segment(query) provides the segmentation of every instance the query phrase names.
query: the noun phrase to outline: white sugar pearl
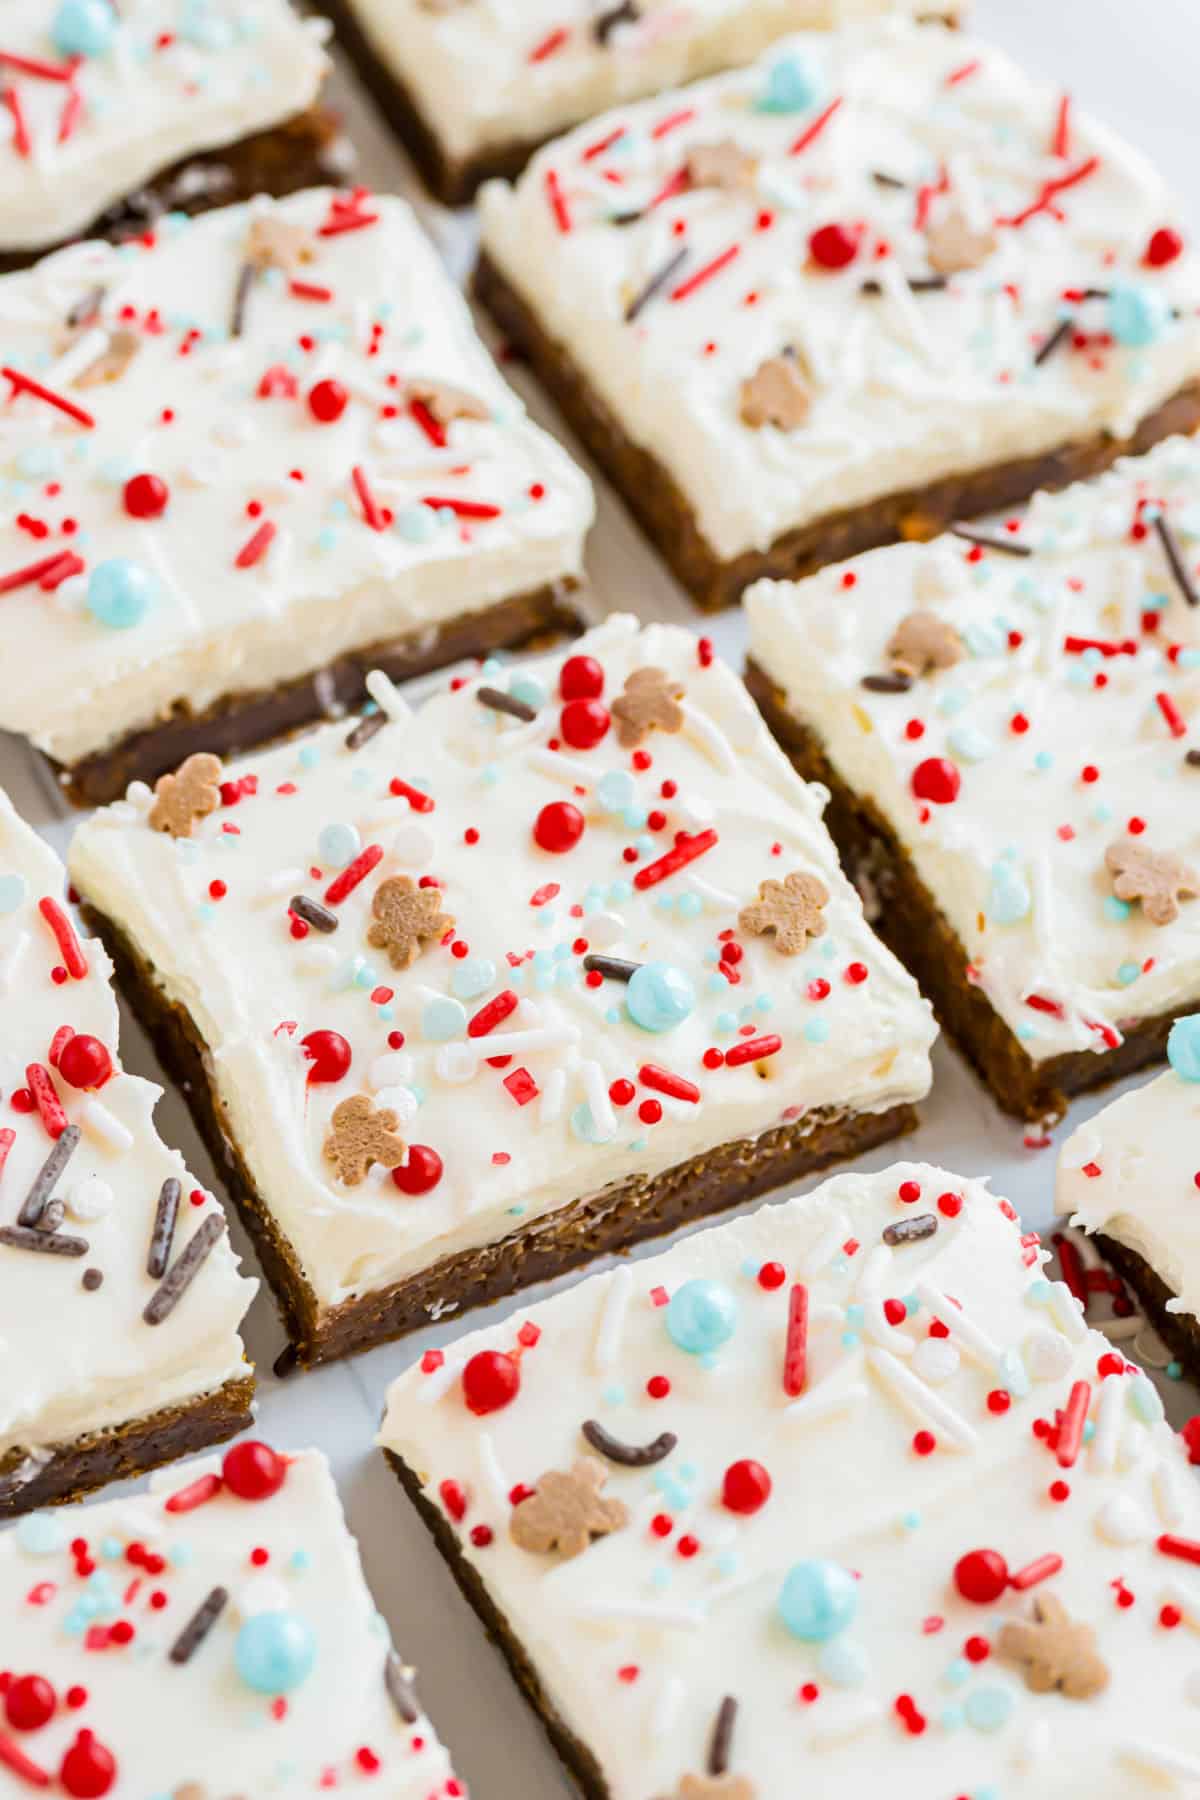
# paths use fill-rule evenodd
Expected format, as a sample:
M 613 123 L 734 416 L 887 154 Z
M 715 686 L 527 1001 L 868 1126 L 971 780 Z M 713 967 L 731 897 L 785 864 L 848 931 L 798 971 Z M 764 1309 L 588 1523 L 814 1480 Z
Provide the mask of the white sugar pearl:
M 433 857 L 435 846 L 433 834 L 425 827 L 416 823 L 410 823 L 403 826 L 396 832 L 391 845 L 392 854 L 400 863 L 414 866 L 427 864 Z
M 388 1052 L 377 1057 L 369 1065 L 367 1079 L 372 1089 L 377 1091 L 383 1088 L 406 1084 L 411 1081 L 413 1068 L 411 1055 L 403 1052 Z
M 917 1346 L 913 1356 L 913 1368 L 921 1378 L 934 1385 L 939 1385 L 951 1379 L 958 1372 L 961 1361 L 960 1353 L 954 1344 L 945 1339 L 929 1337 L 921 1341 Z
M 114 1197 L 111 1187 L 97 1176 L 88 1176 L 73 1186 L 66 1197 L 66 1208 L 72 1217 L 81 1221 L 92 1221 L 104 1217 L 111 1209 Z
M 615 913 L 606 911 L 590 915 L 586 918 L 585 925 L 586 935 L 590 944 L 594 947 L 603 947 L 614 943 L 625 932 L 626 926 L 622 918 Z
M 375 1095 L 376 1104 L 381 1109 L 390 1109 L 394 1111 L 400 1124 L 407 1125 L 414 1119 L 418 1110 L 418 1102 L 416 1096 L 410 1088 L 402 1085 L 393 1085 L 380 1088 Z
M 1119 1495 L 1113 1497 L 1102 1506 L 1096 1517 L 1096 1529 L 1102 1538 L 1113 1545 L 1128 1545 L 1144 1540 L 1149 1536 L 1151 1527 L 1145 1511 L 1129 1497 Z
M 1071 1345 L 1060 1333 L 1039 1327 L 1026 1337 L 1023 1347 L 1023 1356 L 1027 1370 L 1034 1379 L 1044 1381 L 1060 1379 L 1069 1371 L 1073 1358 Z

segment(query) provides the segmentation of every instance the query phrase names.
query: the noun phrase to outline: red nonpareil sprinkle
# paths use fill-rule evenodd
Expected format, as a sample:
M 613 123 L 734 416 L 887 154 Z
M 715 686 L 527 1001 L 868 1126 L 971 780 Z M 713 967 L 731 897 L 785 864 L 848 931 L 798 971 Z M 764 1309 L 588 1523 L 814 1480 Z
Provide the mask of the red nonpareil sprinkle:
M 444 427 L 423 401 L 414 398 L 409 401 L 408 408 L 410 416 L 433 445 L 438 448 L 446 447 L 447 435 Z
M 740 255 L 740 245 L 735 243 L 728 247 L 681 282 L 671 290 L 668 297 L 673 303 L 684 300 L 731 264 Z
M 557 172 L 551 168 L 546 171 L 544 179 L 544 190 L 559 232 L 565 235 L 570 233 L 572 226 L 570 211 Z
M 1188 726 L 1173 699 L 1166 692 L 1160 692 L 1155 695 L 1156 703 L 1173 736 L 1178 738 L 1187 735 Z
M 725 1054 L 726 1066 L 736 1066 L 764 1059 L 778 1052 L 782 1047 L 782 1040 L 776 1033 L 749 1039 L 732 1046 Z
M 29 158 L 32 153 L 32 141 L 19 90 L 15 85 L 7 85 L 0 93 L 0 99 L 8 110 L 12 120 L 12 142 L 16 153 L 24 158 Z
M 170 1496 L 165 1503 L 165 1511 L 174 1514 L 187 1513 L 211 1501 L 222 1491 L 223 1485 L 221 1477 L 215 1474 L 209 1474 L 199 1478 Z
M 517 994 L 511 990 L 504 990 L 484 1005 L 468 1022 L 467 1035 L 471 1038 L 477 1038 L 488 1034 L 514 1011 L 519 1003 Z
M 836 96 L 800 134 L 789 147 L 789 155 L 802 154 L 821 134 L 843 104 L 843 96 Z
M 11 592 L 40 581 L 55 572 L 71 553 L 59 551 L 34 563 L 0 577 L 0 594 Z
M 6 366 L 0 369 L 0 374 L 11 384 L 12 390 L 11 398 L 25 394 L 49 404 L 87 429 L 95 428 L 95 420 L 92 415 L 72 401 L 18 370 Z
M 1043 184 L 1035 200 L 1021 212 L 1011 217 L 997 219 L 995 224 L 1014 228 L 1021 226 L 1031 218 L 1050 209 L 1054 199 L 1058 194 L 1071 188 L 1090 177 L 1099 166 L 1099 157 L 1093 156 L 1062 175 L 1047 181 Z
M 681 838 L 672 849 L 653 862 L 643 866 L 634 877 L 633 885 L 637 889 L 643 891 L 658 884 L 694 861 L 716 846 L 719 840 L 716 830 L 710 828 L 693 836 Z
M 1051 154 L 1063 158 L 1069 157 L 1071 144 L 1071 96 L 1065 92 L 1061 97 L 1058 105 L 1051 145 Z
M 39 912 L 53 933 L 68 974 L 75 979 L 82 979 L 87 976 L 89 968 L 88 961 L 69 918 L 57 902 L 48 896 L 39 900 Z
M 1055 1553 L 1047 1553 L 1009 1576 L 1008 1585 L 1021 1593 L 1058 1573 L 1063 1565 L 1063 1558 Z
M 75 72 L 75 65 L 69 62 L 57 65 L 35 58 L 12 52 L 0 50 L 0 68 L 8 68 L 35 78 L 65 83 L 71 80 Z
M 382 860 L 384 852 L 382 846 L 373 844 L 365 847 L 360 853 L 331 883 L 325 892 L 324 899 L 327 904 L 338 904 L 352 892 Z
M 365 472 L 361 465 L 355 465 L 352 471 L 352 483 L 362 508 L 365 521 L 374 531 L 382 531 L 388 522 L 371 489 Z
M 500 516 L 502 510 L 499 506 L 492 503 L 440 496 L 422 496 L 421 504 L 433 510 L 446 509 L 462 518 L 476 520 L 489 520 Z
M 29 1089 L 33 1095 L 45 1129 L 52 1138 L 58 1139 L 67 1126 L 68 1120 L 48 1070 L 40 1063 L 32 1063 L 26 1067 L 26 1078 Z
M 260 561 L 269 548 L 277 533 L 277 526 L 269 521 L 264 521 L 241 548 L 235 559 L 235 566 L 240 569 L 252 567 Z
M 557 27 L 549 32 L 529 53 L 528 60 L 532 63 L 540 63 L 565 46 L 569 39 L 569 32 L 566 27 Z
M 447 1478 L 439 1484 L 439 1495 L 447 1513 L 455 1522 L 461 1522 L 467 1512 L 467 1499 L 465 1491 L 459 1482 Z
M 1200 1542 L 1167 1533 L 1159 1536 L 1156 1542 L 1156 1547 L 1162 1555 L 1200 1565 Z
M 783 1388 L 788 1396 L 794 1398 L 802 1394 L 805 1388 L 807 1372 L 808 1292 L 804 1284 L 796 1283 L 790 1293 L 783 1366 Z
M 1085 1379 L 1073 1383 L 1059 1429 L 1056 1456 L 1058 1465 L 1065 1469 L 1073 1467 L 1079 1454 L 1091 1398 L 1091 1385 Z
M 700 1090 L 694 1083 L 658 1065 L 643 1064 L 639 1070 L 639 1080 L 646 1086 L 670 1097 L 692 1103 L 700 1101 Z

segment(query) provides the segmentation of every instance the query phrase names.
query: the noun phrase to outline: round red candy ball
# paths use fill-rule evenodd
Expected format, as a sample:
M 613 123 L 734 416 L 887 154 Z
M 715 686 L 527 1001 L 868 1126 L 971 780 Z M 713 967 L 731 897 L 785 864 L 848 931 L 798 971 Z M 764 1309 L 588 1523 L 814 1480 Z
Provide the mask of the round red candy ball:
M 1154 268 L 1166 267 L 1178 259 L 1184 248 L 1183 239 L 1179 232 L 1170 227 L 1163 227 L 1154 231 L 1149 240 L 1142 260 L 1146 266 Z
M 123 494 L 125 509 L 131 517 L 145 519 L 157 518 L 165 511 L 169 497 L 167 485 L 156 474 L 140 473 L 126 481 Z
M 1195 1415 L 1182 1426 L 1180 1433 L 1188 1452 L 1189 1463 L 1193 1465 L 1200 1465 L 1200 1415 Z
M 339 1081 L 349 1069 L 352 1058 L 351 1046 L 342 1035 L 331 1030 L 318 1029 L 308 1034 L 301 1041 L 310 1063 L 308 1081 L 312 1084 L 330 1084 Z
M 533 835 L 538 846 L 551 853 L 561 854 L 573 849 L 583 834 L 585 821 L 579 809 L 569 802 L 550 802 L 540 810 L 534 825 Z
M 814 262 L 820 267 L 831 270 L 841 269 L 853 262 L 858 252 L 860 235 L 856 229 L 833 222 L 819 228 L 812 233 L 809 239 L 809 251 Z
M 4 1694 L 4 1716 L 10 1726 L 16 1731 L 31 1731 L 39 1729 L 49 1722 L 56 1710 L 57 1702 L 55 1690 L 47 1680 L 35 1674 L 29 1674 L 13 1679 Z
M 502 1352 L 480 1351 L 470 1358 L 463 1371 L 462 1381 L 465 1404 L 475 1415 L 485 1415 L 505 1408 L 517 1395 L 520 1385 L 519 1365 L 514 1358 Z
M 411 1144 L 408 1148 L 407 1163 L 392 1169 L 391 1173 L 393 1182 L 400 1191 L 410 1196 L 421 1196 L 433 1190 L 442 1178 L 444 1167 L 442 1157 L 432 1148 L 425 1145 Z
M 281 1489 L 287 1476 L 287 1464 L 284 1458 L 268 1445 L 260 1441 L 248 1440 L 234 1445 L 225 1453 L 222 1464 L 222 1474 L 225 1484 L 237 1498 L 258 1503 L 271 1497 Z
M 58 1070 L 63 1080 L 71 1086 L 84 1091 L 101 1088 L 111 1077 L 113 1070 L 112 1058 L 106 1046 L 97 1038 L 84 1032 L 70 1038 L 59 1054 Z
M 992 1605 L 1005 1590 L 1008 1584 L 1008 1569 L 1004 1558 L 995 1550 L 981 1549 L 966 1553 L 954 1566 L 954 1583 L 961 1596 L 970 1602 L 981 1605 Z
M 938 804 L 949 804 L 957 799 L 961 785 L 961 775 L 956 765 L 948 759 L 934 757 L 923 760 L 913 772 L 911 783 L 913 793 L 919 799 Z
M 722 1502 L 728 1510 L 741 1515 L 750 1515 L 761 1509 L 770 1496 L 772 1485 L 771 1477 L 763 1465 L 753 1459 L 742 1459 L 731 1464 L 725 1472 L 722 1488 Z
M 114 1757 L 90 1730 L 81 1730 L 64 1756 L 60 1770 L 60 1779 L 66 1792 L 77 1800 L 98 1800 L 110 1791 L 116 1779 L 117 1767 Z
M 560 692 L 564 701 L 597 698 L 602 694 L 604 686 L 604 671 L 598 660 L 586 655 L 576 655 L 567 659 L 562 668 L 560 676 Z
M 325 424 L 336 422 L 344 412 L 349 398 L 346 388 L 333 378 L 325 378 L 314 385 L 308 396 L 308 406 L 313 417 L 319 422 Z
M 572 748 L 584 750 L 591 749 L 600 743 L 608 731 L 610 723 L 609 711 L 600 701 L 593 699 L 575 699 L 564 705 L 560 718 L 560 728 L 563 739 Z

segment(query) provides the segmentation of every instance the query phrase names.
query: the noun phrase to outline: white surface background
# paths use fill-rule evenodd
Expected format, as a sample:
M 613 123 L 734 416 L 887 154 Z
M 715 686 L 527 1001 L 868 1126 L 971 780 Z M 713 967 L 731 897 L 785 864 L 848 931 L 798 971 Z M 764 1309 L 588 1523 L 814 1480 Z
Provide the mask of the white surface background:
M 284 1448 L 317 1445 L 331 1458 L 374 1593 L 402 1652 L 419 1667 L 422 1698 L 478 1800 L 535 1800 L 562 1794 L 570 1786 L 497 1653 L 493 1651 L 373 1443 L 387 1382 L 429 1347 L 455 1337 L 456 1327 L 444 1325 L 356 1360 L 278 1383 L 269 1371 L 284 1342 L 270 1295 L 263 1288 L 246 1322 L 245 1341 L 259 1368 L 258 1434 Z M 1129 136 L 1168 172 L 1183 200 L 1185 223 L 1200 230 L 1200 165 L 1195 124 L 1200 53 L 1200 0 L 973 0 L 977 28 Z M 924 1108 L 922 1129 L 902 1150 L 969 1175 L 984 1174 L 1019 1207 L 1028 1227 L 1046 1229 L 1051 1217 L 1054 1152 L 1024 1149 L 1020 1127 L 1001 1115 L 953 1052 L 939 1045 L 934 1093 Z M 697 617 L 602 482 L 589 560 L 594 617 L 617 608 L 697 625 Z M 361 179 L 411 195 L 456 273 L 469 268 L 473 238 L 469 215 L 452 215 L 429 203 L 378 117 L 348 79 L 339 79 L 336 96 L 360 151 Z M 72 825 L 46 770 L 15 741 L 0 737 L 0 779 L 24 814 L 63 851 Z M 198 1177 L 222 1192 L 181 1100 L 168 1093 L 156 1114 L 162 1136 L 179 1146 Z M 736 668 L 742 663 L 745 635 L 740 617 L 732 613 L 701 624 Z M 122 1033 L 125 1066 L 161 1081 L 161 1071 L 127 1013 Z M 576 448 L 532 382 L 518 372 L 517 382 L 538 418 Z M 1177 1387 L 1170 1397 L 1177 1418 L 1197 1410 L 1195 1395 Z M 232 1235 L 251 1270 L 256 1263 L 235 1220 Z M 895 1154 L 885 1149 L 864 1160 L 863 1167 L 886 1167 Z M 1074 1125 L 1104 1102 L 1092 1098 L 1072 1110 Z

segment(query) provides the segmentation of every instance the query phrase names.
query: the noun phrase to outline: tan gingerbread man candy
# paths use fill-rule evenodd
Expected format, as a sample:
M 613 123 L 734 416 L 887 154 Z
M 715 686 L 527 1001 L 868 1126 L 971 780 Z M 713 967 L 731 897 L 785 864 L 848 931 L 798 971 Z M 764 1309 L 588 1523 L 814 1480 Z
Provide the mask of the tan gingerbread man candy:
M 957 630 L 951 623 L 932 611 L 918 608 L 901 620 L 888 643 L 886 653 L 889 662 L 896 673 L 918 678 L 933 672 L 955 666 L 965 655 L 964 644 Z
M 948 276 L 982 266 L 995 251 L 997 241 L 994 233 L 987 229 L 975 230 L 960 209 L 955 209 L 929 228 L 926 235 L 927 256 L 931 267 L 937 273 Z
M 373 948 L 387 950 L 393 968 L 400 970 L 409 968 L 427 945 L 438 941 L 455 923 L 453 917 L 443 914 L 440 908 L 441 897 L 438 888 L 421 888 L 408 876 L 393 876 L 381 883 L 372 900 L 373 920 L 366 939 Z
M 811 939 L 822 936 L 826 928 L 823 910 L 829 899 L 828 890 L 818 877 L 799 871 L 792 871 L 781 881 L 766 878 L 760 883 L 758 899 L 741 910 L 738 923 L 742 930 L 754 935 L 774 934 L 775 949 L 781 954 L 790 956 L 802 952 Z
M 746 189 L 754 185 L 758 167 L 758 158 L 744 149 L 735 141 L 728 138 L 710 143 L 693 145 L 686 156 L 685 166 L 688 183 L 691 188 L 714 188 L 728 190 Z
M 405 385 L 409 399 L 424 407 L 439 425 L 445 427 L 457 419 L 487 420 L 491 415 L 486 404 L 465 390 L 446 382 L 421 378 L 411 380 Z
M 1091 1626 L 1071 1620 L 1062 1602 L 1053 1594 L 1044 1594 L 1034 1601 L 1032 1620 L 1009 1622 L 1004 1625 L 997 1640 L 997 1654 L 1019 1667 L 1028 1688 L 1035 1693 L 1060 1692 L 1069 1699 L 1087 1699 L 1104 1690 L 1109 1681 L 1109 1670 L 1095 1649 L 1095 1634 Z
M 623 693 L 612 702 L 611 715 L 616 722 L 618 742 L 625 749 L 636 748 L 654 728 L 676 733 L 682 729 L 684 714 L 679 704 L 684 692 L 683 685 L 660 668 L 645 667 L 632 671 L 625 681 Z
M 520 1548 L 543 1555 L 556 1551 L 564 1558 L 574 1557 L 588 1548 L 594 1539 L 622 1528 L 627 1523 L 627 1509 L 620 1500 L 604 1498 L 600 1492 L 607 1479 L 607 1472 L 596 1458 L 581 1457 L 569 1472 L 549 1471 L 540 1477 L 535 1493 L 515 1506 L 510 1523 L 510 1536 Z
M 222 765 L 219 758 L 210 753 L 195 753 L 187 758 L 176 772 L 161 776 L 155 786 L 155 800 L 147 819 L 151 828 L 179 838 L 190 837 L 197 822 L 215 811 L 220 804 L 220 784 Z
M 397 1134 L 398 1116 L 391 1108 L 375 1108 L 369 1096 L 361 1094 L 343 1099 L 334 1110 L 323 1148 L 325 1157 L 335 1165 L 338 1177 L 346 1186 L 357 1186 L 364 1180 L 372 1164 L 378 1163 L 389 1169 L 399 1166 L 406 1152 L 406 1144 Z
M 1179 915 L 1181 901 L 1200 897 L 1200 875 L 1175 854 L 1155 851 L 1134 839 L 1126 838 L 1111 845 L 1105 853 L 1105 864 L 1113 879 L 1113 892 L 1116 898 L 1131 903 L 1140 900 L 1143 916 L 1153 925 L 1161 927 L 1172 923 Z
M 771 424 L 784 432 L 793 430 L 804 422 L 810 410 L 811 391 L 793 355 L 781 354 L 767 359 L 741 384 L 739 412 L 742 421 L 754 430 Z

